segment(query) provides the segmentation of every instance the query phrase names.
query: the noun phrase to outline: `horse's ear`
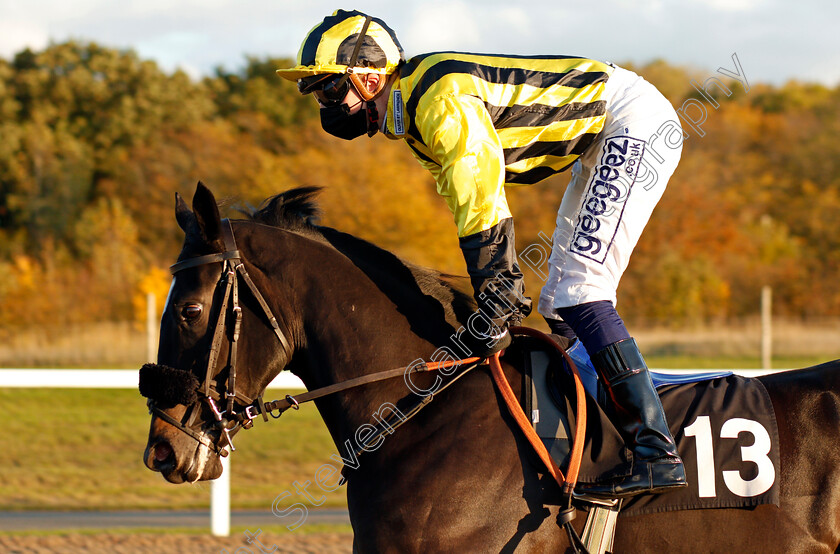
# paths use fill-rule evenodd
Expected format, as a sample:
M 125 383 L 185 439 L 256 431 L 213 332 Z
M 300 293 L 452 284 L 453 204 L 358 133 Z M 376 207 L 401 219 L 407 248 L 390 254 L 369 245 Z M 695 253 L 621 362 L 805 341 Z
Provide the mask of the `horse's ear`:
M 203 237 L 208 243 L 212 243 L 220 239 L 221 235 L 221 219 L 217 203 L 213 194 L 201 181 L 199 181 L 192 202 L 194 215 L 200 231 Z
M 177 191 L 175 195 L 176 199 L 175 214 L 179 226 L 185 233 L 189 233 L 190 229 L 192 229 L 196 221 L 195 216 L 181 196 Z

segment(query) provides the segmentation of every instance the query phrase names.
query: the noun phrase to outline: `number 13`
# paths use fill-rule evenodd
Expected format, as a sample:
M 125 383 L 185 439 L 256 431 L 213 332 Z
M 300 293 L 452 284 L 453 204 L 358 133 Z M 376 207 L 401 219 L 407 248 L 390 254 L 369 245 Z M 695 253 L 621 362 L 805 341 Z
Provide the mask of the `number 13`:
M 722 471 L 724 483 L 731 492 L 742 497 L 756 496 L 769 490 L 775 480 L 775 469 L 771 460 L 767 455 L 771 448 L 771 441 L 768 432 L 759 422 L 741 418 L 733 418 L 726 421 L 721 428 L 721 438 L 737 438 L 741 432 L 751 433 L 755 438 L 754 445 L 741 447 L 741 461 L 755 463 L 758 470 L 756 477 L 750 480 L 745 480 L 740 477 L 740 472 L 736 470 Z M 716 490 L 712 430 L 709 416 L 698 416 L 692 424 L 684 429 L 686 437 L 696 437 L 697 445 L 698 492 L 700 497 L 716 497 Z

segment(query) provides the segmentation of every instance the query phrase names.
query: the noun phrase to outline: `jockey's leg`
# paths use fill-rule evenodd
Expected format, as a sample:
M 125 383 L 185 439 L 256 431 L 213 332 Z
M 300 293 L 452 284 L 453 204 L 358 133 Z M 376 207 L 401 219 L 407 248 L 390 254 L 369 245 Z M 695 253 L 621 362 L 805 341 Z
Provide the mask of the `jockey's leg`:
M 577 336 L 571 326 L 563 320 L 552 318 L 545 318 L 546 321 L 552 333 L 571 340 L 575 340 Z
M 607 414 L 633 455 L 633 465 L 629 475 L 604 483 L 579 485 L 578 490 L 587 494 L 614 497 L 660 492 L 673 488 L 686 486 L 685 472 L 658 396 L 655 390 L 645 363 L 634 339 L 630 337 L 611 302 L 597 301 L 581 305 L 558 309 L 559 314 L 574 328 L 589 352 L 593 352 L 591 360 L 606 389 L 610 405 Z
M 596 353 L 592 358 L 593 364 L 604 381 L 607 392 L 615 409 L 610 418 L 633 454 L 633 467 L 630 475 L 614 481 L 581 489 L 590 494 L 614 497 L 627 496 L 644 492 L 653 493 L 687 486 L 685 471 L 669 429 L 659 397 L 655 390 L 648 370 L 634 339 L 630 338 L 612 344 Z
M 538 311 L 549 320 L 563 320 L 582 341 L 607 388 L 614 407 L 612 418 L 634 456 L 634 469 L 629 479 L 608 484 L 609 490 L 591 492 L 612 495 L 627 495 L 685 485 L 684 472 L 642 356 L 614 308 L 618 283 L 628 264 L 632 252 L 680 157 L 683 137 L 678 117 L 668 101 L 651 85 L 631 72 L 617 68 L 607 84 L 605 95 L 607 117 L 602 135 L 573 166 L 572 176 L 558 213 L 549 265 L 549 275 L 541 294 Z

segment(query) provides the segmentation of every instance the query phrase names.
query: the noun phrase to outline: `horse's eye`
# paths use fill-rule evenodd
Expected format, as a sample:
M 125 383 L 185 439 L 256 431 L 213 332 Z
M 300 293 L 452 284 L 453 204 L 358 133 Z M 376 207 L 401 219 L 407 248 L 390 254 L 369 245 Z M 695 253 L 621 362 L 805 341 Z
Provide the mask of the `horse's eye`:
M 189 320 L 193 320 L 197 318 L 201 315 L 202 311 L 202 306 L 197 304 L 191 304 L 186 306 L 182 310 L 182 315 L 185 319 Z

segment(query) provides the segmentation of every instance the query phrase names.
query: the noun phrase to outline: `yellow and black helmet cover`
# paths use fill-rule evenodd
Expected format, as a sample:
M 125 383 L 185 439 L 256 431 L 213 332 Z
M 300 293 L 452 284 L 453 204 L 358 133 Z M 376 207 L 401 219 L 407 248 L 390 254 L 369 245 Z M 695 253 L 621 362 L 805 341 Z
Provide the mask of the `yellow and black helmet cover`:
M 378 73 L 387 75 L 393 73 L 400 64 L 405 61 L 404 52 L 393 30 L 378 18 L 371 18 L 352 70 L 349 66 L 357 42 L 369 16 L 359 11 L 337 10 L 312 29 L 305 38 L 297 55 L 297 65 L 287 69 L 278 69 L 277 73 L 283 78 L 294 81 L 300 80 L 299 85 L 301 92 L 307 92 L 322 80 L 336 74 L 355 73 Z

